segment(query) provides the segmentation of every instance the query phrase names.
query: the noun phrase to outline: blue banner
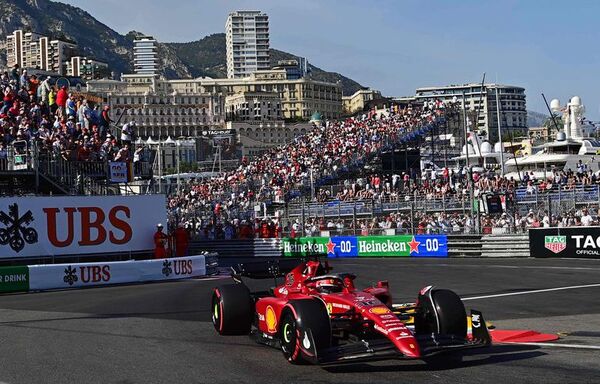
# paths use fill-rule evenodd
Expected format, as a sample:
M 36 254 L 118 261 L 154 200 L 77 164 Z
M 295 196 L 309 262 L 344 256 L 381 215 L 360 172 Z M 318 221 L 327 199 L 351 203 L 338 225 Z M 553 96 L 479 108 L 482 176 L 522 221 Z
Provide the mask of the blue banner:
M 414 235 L 415 241 L 419 243 L 418 248 L 418 252 L 411 252 L 410 255 L 412 257 L 448 257 L 448 252 L 447 235 Z
M 448 257 L 447 235 L 382 235 L 380 236 L 356 236 L 284 238 L 282 242 L 284 256 L 295 256 L 320 255 L 332 258 L 361 257 Z
M 345 236 L 341 237 L 331 237 L 329 242 L 326 244 L 327 248 L 327 256 L 333 258 L 354 257 L 358 257 L 358 244 L 357 237 L 353 236 Z

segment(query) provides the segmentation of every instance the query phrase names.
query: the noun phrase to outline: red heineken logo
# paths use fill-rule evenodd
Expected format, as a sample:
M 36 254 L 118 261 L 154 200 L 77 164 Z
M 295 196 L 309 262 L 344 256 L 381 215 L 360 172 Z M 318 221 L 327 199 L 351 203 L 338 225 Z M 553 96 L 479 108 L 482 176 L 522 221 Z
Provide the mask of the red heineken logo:
M 557 254 L 566 249 L 567 244 L 566 243 L 566 236 L 545 236 L 545 248 L 551 251 L 556 254 Z

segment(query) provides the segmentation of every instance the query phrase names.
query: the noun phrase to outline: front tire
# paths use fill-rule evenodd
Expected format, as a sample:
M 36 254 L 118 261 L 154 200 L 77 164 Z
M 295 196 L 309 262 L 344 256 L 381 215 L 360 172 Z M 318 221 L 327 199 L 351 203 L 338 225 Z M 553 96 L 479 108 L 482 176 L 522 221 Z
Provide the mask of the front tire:
M 308 335 L 306 331 L 310 330 L 314 344 L 314 349 L 317 351 L 331 347 L 331 327 L 329 315 L 325 306 L 321 300 L 313 299 L 291 300 L 288 306 L 282 312 L 279 330 L 279 336 L 284 357 L 290 362 L 294 364 L 298 364 L 307 363 L 301 348 L 301 344 L 305 343 L 308 339 Z
M 458 295 L 450 290 L 433 288 L 425 294 L 419 296 L 419 303 L 417 313 L 415 317 L 415 330 L 417 334 L 428 334 L 432 333 L 449 335 L 464 339 L 467 337 L 467 327 L 466 312 L 462 301 Z
M 254 303 L 247 287 L 242 284 L 231 284 L 218 287 L 214 289 L 211 304 L 211 314 L 213 324 L 218 333 L 222 335 L 246 335 L 250 333 L 251 326 L 254 315 Z

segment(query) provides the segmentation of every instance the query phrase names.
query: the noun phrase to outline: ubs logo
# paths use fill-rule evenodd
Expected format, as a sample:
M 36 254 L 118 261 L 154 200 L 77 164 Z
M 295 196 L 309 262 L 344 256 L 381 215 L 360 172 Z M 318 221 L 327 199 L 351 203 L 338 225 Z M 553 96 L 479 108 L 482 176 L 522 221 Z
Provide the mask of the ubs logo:
M 38 234 L 36 230 L 29 225 L 34 221 L 33 213 L 29 210 L 20 217 L 18 204 L 15 203 L 8 206 L 8 215 L 6 212 L 0 211 L 0 221 L 6 228 L 0 228 L 0 245 L 8 245 L 17 253 L 24 249 L 25 243 L 32 244 L 38 242 Z

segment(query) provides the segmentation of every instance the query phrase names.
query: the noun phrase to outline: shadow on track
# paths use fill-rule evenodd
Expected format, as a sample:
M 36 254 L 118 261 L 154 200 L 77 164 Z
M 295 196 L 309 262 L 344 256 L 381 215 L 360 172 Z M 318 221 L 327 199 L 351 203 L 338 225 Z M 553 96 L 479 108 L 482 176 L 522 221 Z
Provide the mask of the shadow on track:
M 406 364 L 407 361 L 397 365 L 389 365 L 381 366 L 361 363 L 324 367 L 325 370 L 331 373 L 395 372 L 406 371 L 438 371 L 461 368 L 474 367 L 478 366 L 530 359 L 546 355 L 546 353 L 539 351 L 540 347 L 536 346 L 510 345 L 496 345 L 488 348 L 468 351 L 463 352 L 463 356 L 475 356 L 484 355 L 480 359 L 461 361 L 463 362 L 455 362 L 449 361 L 445 363 L 443 360 L 439 363 L 433 366 L 420 362 L 417 364 L 412 363 Z

